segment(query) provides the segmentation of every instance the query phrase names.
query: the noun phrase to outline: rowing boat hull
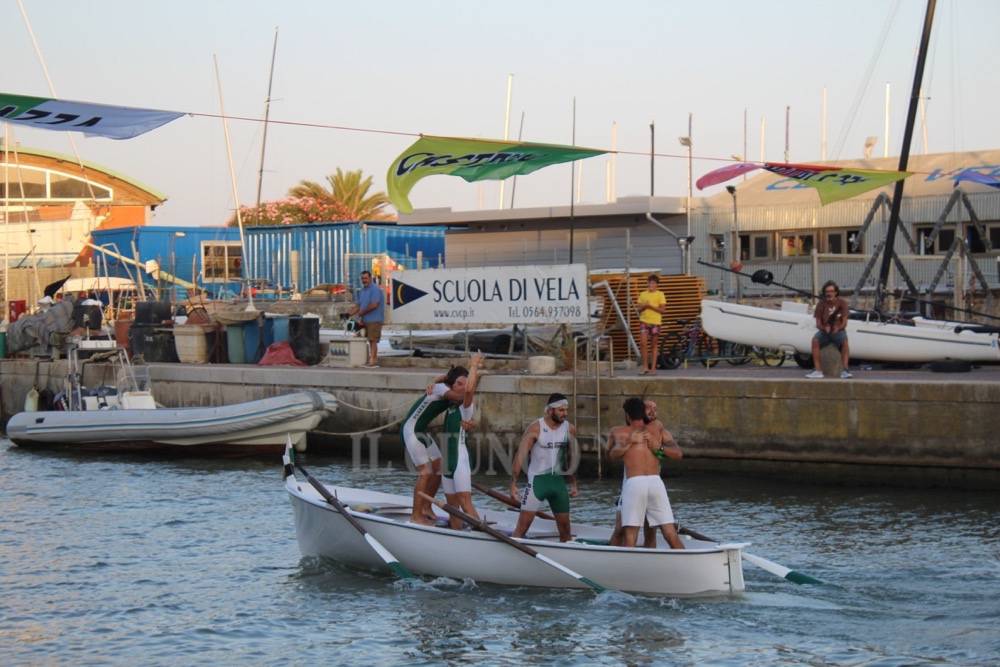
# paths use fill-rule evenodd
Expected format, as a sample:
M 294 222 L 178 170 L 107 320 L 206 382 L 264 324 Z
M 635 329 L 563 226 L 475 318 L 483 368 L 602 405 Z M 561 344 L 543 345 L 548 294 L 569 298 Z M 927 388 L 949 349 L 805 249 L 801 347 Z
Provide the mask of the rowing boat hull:
M 730 595 L 744 590 L 741 552 L 745 544 L 717 545 L 689 540 L 687 550 L 655 549 L 632 549 L 575 543 L 564 544 L 548 539 L 525 539 L 524 543 L 563 565 L 611 589 L 630 592 L 682 596 Z M 417 574 L 506 585 L 563 588 L 585 588 L 582 583 L 483 533 L 417 525 L 398 518 L 349 509 L 352 515 L 407 568 Z M 336 509 L 326 503 L 308 484 L 290 476 L 285 481 L 294 511 L 298 543 L 302 555 L 324 557 L 359 568 L 386 571 L 385 565 L 362 537 Z M 333 486 L 329 489 L 345 504 L 410 505 L 407 497 Z M 511 527 L 517 515 L 513 512 L 480 511 L 500 529 Z M 576 535 L 609 533 L 607 529 L 574 525 Z M 550 534 L 555 531 L 552 522 L 536 519 L 538 533 Z
M 7 425 L 7 433 L 12 442 L 21 446 L 60 446 L 89 451 L 156 450 L 175 449 L 208 453 L 271 453 L 283 451 L 289 435 L 294 445 L 304 444 L 306 434 L 337 408 L 336 398 L 324 392 L 307 391 L 221 407 L 22 412 L 12 417 Z
M 876 361 L 922 363 L 948 359 L 976 362 L 1000 362 L 1000 348 L 997 335 L 964 331 L 956 334 L 953 323 L 934 324 L 928 321 L 919 322 L 917 326 L 850 319 L 847 330 L 851 358 Z M 756 307 L 733 303 L 704 300 L 701 304 L 702 327 L 710 336 L 730 342 L 809 354 L 816 327 L 812 314 Z

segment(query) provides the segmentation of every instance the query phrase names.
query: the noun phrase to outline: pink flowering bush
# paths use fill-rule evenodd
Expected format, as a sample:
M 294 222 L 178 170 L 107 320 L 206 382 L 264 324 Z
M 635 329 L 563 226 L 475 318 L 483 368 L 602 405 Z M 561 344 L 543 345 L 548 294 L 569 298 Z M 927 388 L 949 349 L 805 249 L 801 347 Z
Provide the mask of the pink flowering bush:
M 352 218 L 349 211 L 342 205 L 337 202 L 304 196 L 290 196 L 280 200 L 264 202 L 259 207 L 241 206 L 240 213 L 244 226 L 271 225 L 291 225 L 316 222 L 347 220 Z M 237 221 L 235 213 L 228 222 L 228 226 L 235 226 Z

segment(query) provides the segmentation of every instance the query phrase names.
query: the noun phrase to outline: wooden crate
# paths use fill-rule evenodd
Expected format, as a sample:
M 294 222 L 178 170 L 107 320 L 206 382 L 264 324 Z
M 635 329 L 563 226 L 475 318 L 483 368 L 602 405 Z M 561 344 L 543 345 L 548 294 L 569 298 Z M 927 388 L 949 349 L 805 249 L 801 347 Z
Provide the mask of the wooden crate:
M 667 309 L 661 329 L 661 339 L 671 331 L 679 331 L 683 328 L 676 321 L 680 319 L 689 320 L 700 317 L 700 301 L 704 298 L 706 289 L 704 278 L 684 274 L 659 276 L 659 288 L 666 295 Z M 639 293 L 646 289 L 650 270 L 630 273 L 627 281 L 625 273 L 607 273 L 590 276 L 591 284 L 607 281 L 623 313 L 627 318 L 631 332 L 638 344 L 639 338 L 639 312 L 636 306 Z M 595 295 L 602 302 L 600 326 L 602 332 L 610 335 L 613 342 L 615 360 L 629 357 L 627 336 L 618 319 L 607 290 L 600 288 Z

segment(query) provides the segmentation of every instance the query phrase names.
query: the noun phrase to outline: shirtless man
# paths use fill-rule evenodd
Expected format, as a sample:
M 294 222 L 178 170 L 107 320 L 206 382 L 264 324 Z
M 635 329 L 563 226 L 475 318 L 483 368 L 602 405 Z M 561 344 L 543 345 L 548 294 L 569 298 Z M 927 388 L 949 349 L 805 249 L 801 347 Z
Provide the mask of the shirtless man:
M 616 505 L 615 525 L 609 540 L 609 546 L 622 546 L 623 535 L 621 519 L 622 499 L 620 492 Z M 656 533 L 655 528 L 651 527 L 646 520 L 643 526 L 643 548 L 656 548 Z M 655 423 L 662 427 L 662 423 L 656 415 L 657 406 L 655 402 L 647 399 L 644 403 L 646 416 L 644 420 L 646 424 Z M 626 418 L 626 425 L 612 429 L 609 438 L 609 446 L 613 446 L 617 439 L 627 438 L 632 430 Z M 664 442 L 673 441 L 672 435 L 666 429 L 662 428 L 665 440 Z M 623 470 L 622 487 L 627 476 Z
M 446 375 L 438 378 L 412 406 L 404 422 L 401 432 L 407 452 L 419 472 L 414 490 L 413 505 L 410 521 L 426 525 L 435 523 L 429 503 L 420 496 L 421 491 L 434 498 L 441 483 L 441 451 L 427 431 L 429 424 L 452 405 L 464 401 L 464 391 L 469 372 L 463 366 L 455 366 Z
M 543 502 L 547 502 L 555 518 L 561 542 L 566 542 L 571 539 L 570 510 L 570 497 L 575 497 L 578 493 L 575 475 L 568 474 L 570 441 L 576 436 L 576 428 L 567 420 L 568 400 L 563 394 L 555 393 L 549 396 L 544 416 L 531 424 L 523 436 L 513 463 L 510 487 L 511 497 L 518 498 L 517 480 L 527 460 L 527 472 L 528 482 L 520 498 L 521 510 L 513 536 L 524 538 Z M 567 476 L 571 482 L 567 490 Z
M 653 527 L 659 526 L 670 547 L 676 549 L 684 549 L 678 534 L 666 490 L 660 475 L 660 462 L 655 453 L 659 452 L 671 458 L 679 459 L 683 456 L 680 448 L 670 439 L 669 444 L 664 443 L 663 426 L 645 422 L 646 412 L 642 399 L 630 397 L 623 406 L 628 422 L 628 431 L 615 430 L 614 445 L 609 453 L 611 460 L 623 459 L 627 477 L 623 486 L 622 501 L 623 546 L 632 547 L 636 545 L 639 529 L 645 517 Z

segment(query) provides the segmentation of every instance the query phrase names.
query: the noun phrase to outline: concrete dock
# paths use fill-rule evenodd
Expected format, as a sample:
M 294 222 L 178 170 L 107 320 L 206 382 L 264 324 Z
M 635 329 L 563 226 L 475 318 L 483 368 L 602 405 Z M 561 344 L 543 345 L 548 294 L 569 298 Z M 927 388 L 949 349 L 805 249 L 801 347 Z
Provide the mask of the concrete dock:
M 1000 367 L 981 367 L 969 373 L 946 374 L 909 370 L 858 370 L 852 380 L 807 380 L 798 367 L 720 366 L 709 369 L 698 367 L 661 372 L 653 378 L 617 370 L 614 377 L 577 377 L 576 418 L 584 452 L 581 468 L 585 475 L 598 469 L 595 444 L 599 417 L 601 433 L 622 422 L 621 403 L 626 397 L 638 395 L 658 402 L 658 414 L 685 450 L 685 460 L 671 472 L 709 468 L 757 474 L 813 475 L 832 480 L 1000 489 Z M 313 387 L 331 392 L 344 402 L 337 414 L 320 425 L 309 446 L 348 454 L 370 431 L 393 436 L 399 427 L 380 428 L 401 418 L 415 398 L 448 362 L 438 362 L 440 368 L 306 368 L 230 365 L 149 364 L 155 398 L 165 406 L 178 407 L 230 404 Z M 526 424 L 541 415 L 547 395 L 556 391 L 573 396 L 573 374 L 538 376 L 494 370 L 481 380 L 478 401 L 480 408 L 479 431 L 471 439 L 476 450 L 501 455 L 514 449 Z M 20 410 L 26 393 L 34 385 L 60 391 L 66 370 L 65 361 L 6 360 L 0 361 L 3 419 Z M 85 384 L 113 383 L 109 368 L 96 364 L 86 367 Z M 609 473 L 606 460 L 602 459 L 602 473 Z

